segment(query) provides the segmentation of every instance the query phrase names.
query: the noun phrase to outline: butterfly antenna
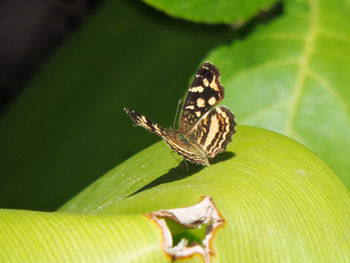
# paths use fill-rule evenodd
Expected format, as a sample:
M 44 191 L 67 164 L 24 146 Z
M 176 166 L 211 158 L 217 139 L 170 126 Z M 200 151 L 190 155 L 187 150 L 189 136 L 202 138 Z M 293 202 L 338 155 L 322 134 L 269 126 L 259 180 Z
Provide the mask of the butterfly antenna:
M 175 117 L 173 123 L 173 128 L 175 128 L 177 117 L 180 105 L 181 105 L 181 99 L 179 99 L 176 112 Z

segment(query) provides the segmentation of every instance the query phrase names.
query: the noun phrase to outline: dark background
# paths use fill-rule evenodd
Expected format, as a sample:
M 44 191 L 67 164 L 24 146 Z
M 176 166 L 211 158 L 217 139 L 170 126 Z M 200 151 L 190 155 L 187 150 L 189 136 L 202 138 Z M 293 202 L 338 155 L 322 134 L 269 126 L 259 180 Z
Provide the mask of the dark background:
M 134 128 L 122 109 L 125 105 L 145 114 L 165 127 L 172 125 L 178 101 L 187 90 L 190 79 L 207 53 L 216 46 L 232 41 L 233 37 L 232 27 L 221 25 L 214 26 L 192 23 L 172 18 L 136 0 L 65 0 L 1 0 L 0 6 L 0 208 L 18 208 L 50 211 L 57 208 L 102 175 L 126 159 L 159 139 L 140 128 Z
M 70 34 L 74 32 L 83 21 L 88 18 L 89 14 L 95 11 L 101 0 L 69 0 L 65 1 L 61 0 L 1 0 L 0 5 L 0 75 L 0 110 L 5 110 L 7 105 L 14 99 L 16 95 L 39 69 L 40 65 L 44 63 L 65 40 Z

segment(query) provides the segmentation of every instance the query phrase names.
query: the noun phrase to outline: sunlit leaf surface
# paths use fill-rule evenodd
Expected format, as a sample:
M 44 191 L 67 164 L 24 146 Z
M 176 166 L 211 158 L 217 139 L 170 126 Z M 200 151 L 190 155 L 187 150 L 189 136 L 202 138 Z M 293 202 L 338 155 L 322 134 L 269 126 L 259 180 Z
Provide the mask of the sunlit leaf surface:
M 309 1 L 289 1 L 285 3 L 285 14 L 271 22 L 259 27 L 247 38 L 241 41 L 235 41 L 230 45 L 223 46 L 213 51 L 205 60 L 214 62 L 221 70 L 223 83 L 226 89 L 226 97 L 224 103 L 234 111 L 240 124 L 248 124 L 265 128 L 279 132 L 293 138 L 307 146 L 329 164 L 349 187 L 350 185 L 350 164 L 349 160 L 350 152 L 350 91 L 349 87 L 350 79 L 349 69 L 350 65 L 350 5 L 341 1 L 311 0 Z

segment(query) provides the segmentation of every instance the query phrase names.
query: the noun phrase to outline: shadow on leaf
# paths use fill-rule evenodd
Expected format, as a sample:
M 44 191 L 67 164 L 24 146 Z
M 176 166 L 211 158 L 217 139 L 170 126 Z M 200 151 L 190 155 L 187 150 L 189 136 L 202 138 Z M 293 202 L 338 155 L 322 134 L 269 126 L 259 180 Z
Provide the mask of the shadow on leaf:
M 169 172 L 159 177 L 130 195 L 131 196 L 132 196 L 148 189 L 150 189 L 164 183 L 168 183 L 186 178 L 196 173 L 205 168 L 205 167 L 191 163 L 183 161 L 178 164 L 179 165 L 169 170 Z M 229 159 L 235 156 L 236 155 L 232 152 L 226 152 L 219 154 L 216 158 L 211 160 L 210 164 L 216 164 Z

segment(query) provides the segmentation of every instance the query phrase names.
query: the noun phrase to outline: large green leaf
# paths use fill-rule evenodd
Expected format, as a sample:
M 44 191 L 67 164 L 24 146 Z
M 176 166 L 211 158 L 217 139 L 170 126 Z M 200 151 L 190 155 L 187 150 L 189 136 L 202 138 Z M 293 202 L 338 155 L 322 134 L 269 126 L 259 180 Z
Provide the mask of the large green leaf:
M 211 195 L 225 221 L 225 226 L 217 231 L 212 244 L 215 251 L 214 262 L 346 262 L 350 260 L 349 247 L 350 194 L 347 188 L 328 166 L 306 148 L 287 137 L 268 131 L 246 126 L 238 126 L 237 132 L 226 153 L 221 154 L 213 161 L 211 166 L 200 169 L 196 166 L 187 171 L 184 165 L 177 163 L 164 142 L 159 143 L 139 153 L 104 176 L 60 209 L 60 213 L 38 213 L 23 211 L 0 211 L 0 242 L 6 246 L 0 246 L 0 255 L 8 256 L 9 262 L 16 262 L 17 256 L 26 257 L 32 245 L 37 253 L 31 254 L 32 262 L 40 262 L 44 256 L 53 258 L 52 262 L 59 262 L 61 258 L 72 256 L 78 263 L 86 260 L 112 262 L 115 256 L 135 262 L 152 262 L 162 259 L 160 244 L 161 234 L 152 222 L 142 219 L 141 214 L 157 210 L 188 206 L 197 203 L 202 195 Z M 148 184 L 148 188 L 133 195 L 129 194 Z M 46 249 L 44 244 L 51 244 L 50 249 Z M 88 213 L 96 215 L 76 215 Z
M 241 23 L 248 20 L 262 10 L 269 8 L 276 0 L 245 1 L 233 0 L 223 0 L 219 1 L 203 0 L 189 0 L 185 1 L 171 0 L 143 0 L 147 3 L 165 12 L 170 15 L 175 17 L 188 19 L 188 20 L 197 22 L 216 23 L 232 23 L 237 22 Z
M 295 139 L 310 148 L 328 163 L 341 177 L 346 184 L 350 187 L 350 91 L 349 87 L 350 79 L 350 3 L 345 1 L 312 0 L 308 1 L 286 1 L 285 6 L 285 14 L 268 24 L 259 27 L 248 38 L 214 50 L 206 59 L 215 63 L 221 70 L 223 83 L 226 89 L 225 104 L 235 112 L 239 123 L 249 124 L 270 129 L 282 133 Z

